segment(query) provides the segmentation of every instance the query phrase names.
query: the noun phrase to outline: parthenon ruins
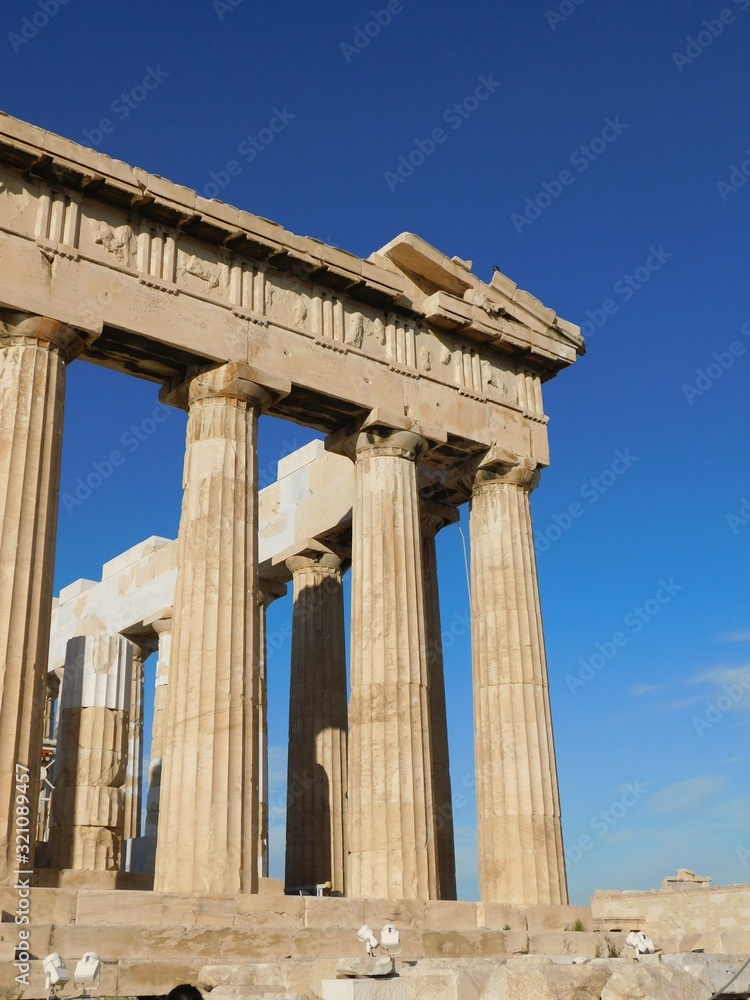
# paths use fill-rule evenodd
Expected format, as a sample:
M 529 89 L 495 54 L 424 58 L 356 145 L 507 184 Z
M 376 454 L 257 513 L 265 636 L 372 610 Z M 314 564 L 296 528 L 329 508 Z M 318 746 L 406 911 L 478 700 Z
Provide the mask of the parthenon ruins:
M 0 120 L 1 379 L 0 482 L 2 505 L 0 624 L 4 669 L 0 723 L 0 800 L 5 803 L 0 855 L 5 882 L 17 866 L 11 804 L 17 767 L 28 767 L 36 800 L 52 603 L 52 576 L 66 366 L 86 360 L 162 384 L 161 400 L 188 411 L 183 504 L 170 590 L 161 606 L 114 624 L 84 613 L 53 666 L 62 667 L 60 767 L 46 862 L 52 867 L 115 870 L 122 864 L 122 838 L 137 833 L 137 734 L 143 657 L 159 643 L 158 734 L 161 764 L 154 888 L 200 894 L 255 893 L 264 874 L 264 718 L 263 625 L 265 604 L 290 580 L 294 587 L 289 771 L 311 779 L 291 810 L 287 830 L 287 882 L 294 886 L 329 879 L 337 890 L 355 897 L 435 899 L 456 896 L 451 825 L 435 819 L 451 812 L 434 537 L 470 500 L 472 632 L 480 885 L 482 900 L 521 904 L 566 902 L 558 794 L 528 497 L 549 457 L 541 384 L 572 363 L 583 348 L 579 331 L 497 271 L 487 284 L 472 274 L 470 262 L 447 258 L 414 235 L 404 234 L 363 260 L 7 117 Z M 256 440 L 259 414 L 277 414 L 325 433 L 323 488 L 338 494 L 305 529 L 259 540 Z M 348 710 L 341 580 L 352 563 L 351 659 Z

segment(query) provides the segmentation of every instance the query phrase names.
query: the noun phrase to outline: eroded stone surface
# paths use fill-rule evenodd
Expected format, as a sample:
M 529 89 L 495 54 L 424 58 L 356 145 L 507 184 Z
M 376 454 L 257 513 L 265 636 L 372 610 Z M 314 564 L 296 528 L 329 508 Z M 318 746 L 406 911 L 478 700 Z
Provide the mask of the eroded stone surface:
M 704 982 L 682 970 L 658 964 L 637 964 L 623 967 L 614 972 L 601 993 L 601 1000 L 679 1000 L 709 1000 L 712 991 Z
M 493 973 L 481 995 L 481 1000 L 600 1000 L 603 988 L 612 974 L 609 969 L 585 965 L 563 966 L 550 963 L 545 965 L 531 964 L 524 968 L 511 968 L 505 965 Z

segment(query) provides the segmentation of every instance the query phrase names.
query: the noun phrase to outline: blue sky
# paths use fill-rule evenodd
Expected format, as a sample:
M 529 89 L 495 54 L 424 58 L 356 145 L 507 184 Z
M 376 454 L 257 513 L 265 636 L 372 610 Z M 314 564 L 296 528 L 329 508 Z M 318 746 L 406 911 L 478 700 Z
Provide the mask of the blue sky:
M 11 114 L 365 257 L 402 231 L 414 231 L 446 253 L 472 259 L 476 273 L 488 280 L 494 265 L 589 334 L 587 356 L 544 388 L 553 461 L 533 499 L 571 897 L 585 902 L 595 888 L 652 888 L 682 865 L 723 883 L 750 881 L 750 790 L 747 783 L 750 664 L 750 491 L 748 454 L 750 131 L 748 119 L 750 0 L 663 4 L 527 0 L 523 5 L 410 1 L 255 4 L 249 0 L 103 4 L 89 0 L 15 0 L 0 12 L 3 65 L 0 106 Z M 178 523 L 184 416 L 175 411 L 81 507 L 61 511 L 55 588 L 81 577 L 98 578 L 102 562 L 153 533 L 174 537 Z M 469 636 L 462 624 L 468 609 L 460 533 L 452 526 L 439 537 L 453 772 L 461 895 L 476 898 Z M 151 413 L 157 387 L 76 362 L 70 369 L 62 489 L 68 490 Z M 289 645 L 271 656 L 272 793 L 282 800 Z M 311 436 L 304 428 L 264 419 L 260 448 L 263 469 Z M 409 177 L 398 177 L 398 167 L 416 147 L 431 152 Z M 290 612 L 288 598 L 270 609 L 269 631 L 278 630 Z M 281 818 L 276 817 L 272 869 L 281 871 Z M 484 77 L 486 100 L 465 103 Z M 429 150 L 435 128 L 447 137 Z

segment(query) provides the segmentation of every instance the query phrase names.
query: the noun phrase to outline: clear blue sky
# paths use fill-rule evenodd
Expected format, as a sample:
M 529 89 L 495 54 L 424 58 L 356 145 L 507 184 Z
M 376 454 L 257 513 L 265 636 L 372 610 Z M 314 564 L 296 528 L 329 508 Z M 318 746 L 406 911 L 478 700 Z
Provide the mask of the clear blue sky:
M 545 388 L 553 461 L 533 499 L 571 896 L 585 902 L 594 888 L 651 888 L 682 865 L 723 883 L 750 881 L 750 791 L 748 787 L 749 651 L 750 478 L 749 447 L 750 302 L 748 268 L 750 124 L 748 120 L 750 0 L 674 4 L 528 1 L 522 4 L 392 2 L 390 24 L 366 28 L 386 2 L 277 3 L 67 0 L 43 27 L 43 0 L 17 0 L 2 8 L 2 100 L 7 112 L 204 192 L 227 181 L 219 196 L 236 205 L 365 256 L 405 230 L 414 231 L 446 253 L 472 259 L 477 273 L 488 280 L 494 264 L 565 318 L 587 325 L 589 354 Z M 98 578 L 102 562 L 151 534 L 176 534 L 185 418 L 176 411 L 81 508 L 61 511 L 56 588 L 80 577 Z M 66 492 L 151 412 L 157 387 L 76 362 L 70 369 L 63 477 Z M 445 650 L 462 895 L 476 897 L 469 640 L 465 631 Z M 457 527 L 440 536 L 444 627 L 460 622 L 469 608 Z M 275 796 L 282 796 L 288 666 L 286 645 L 271 657 L 271 733 Z M 270 468 L 284 449 L 310 439 L 305 429 L 265 420 L 260 466 Z M 448 138 L 403 183 L 390 177 L 420 141 L 442 126 Z M 476 90 L 480 76 L 492 80 L 492 94 L 463 118 L 453 108 Z M 290 614 L 288 598 L 270 611 L 271 632 Z M 277 822 L 272 869 L 282 870 Z M 223 177 L 232 159 L 240 170 Z

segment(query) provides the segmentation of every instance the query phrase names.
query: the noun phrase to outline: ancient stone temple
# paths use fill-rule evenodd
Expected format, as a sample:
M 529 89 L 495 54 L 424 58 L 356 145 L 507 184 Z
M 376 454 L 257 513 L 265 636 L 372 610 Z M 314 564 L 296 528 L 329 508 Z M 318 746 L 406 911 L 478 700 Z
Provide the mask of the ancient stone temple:
M 42 859 L 53 870 L 114 871 L 123 866 L 123 843 L 151 837 L 155 892 L 215 896 L 257 894 L 265 875 L 267 831 L 265 609 L 289 585 L 294 595 L 289 741 L 290 780 L 303 790 L 288 800 L 287 887 L 327 881 L 347 897 L 422 901 L 456 898 L 435 535 L 470 503 L 472 648 L 480 890 L 484 904 L 559 904 L 567 901 L 553 740 L 529 498 L 549 457 L 541 384 L 575 361 L 583 346 L 579 331 L 499 272 L 483 282 L 467 260 L 446 257 L 415 235 L 404 233 L 364 260 L 9 118 L 0 119 L 0 643 L 3 652 L 0 715 L 0 870 L 6 884 L 17 867 L 13 804 L 19 766 L 30 774 L 29 798 L 36 809 L 48 677 L 52 577 L 66 366 L 89 361 L 161 384 L 161 401 L 187 411 L 183 504 L 177 542 L 156 539 L 106 565 L 101 583 L 80 582 L 61 594 L 49 668 L 61 679 L 57 782 Z M 264 511 L 257 464 L 258 419 L 267 412 L 316 428 L 325 440 L 281 472 L 278 504 Z M 149 775 L 143 775 L 143 661 L 155 649 L 159 657 Z M 348 699 L 342 580 L 351 571 L 351 655 Z M 128 568 L 131 589 L 117 607 L 106 583 Z M 149 781 L 147 816 L 140 817 L 140 787 Z

